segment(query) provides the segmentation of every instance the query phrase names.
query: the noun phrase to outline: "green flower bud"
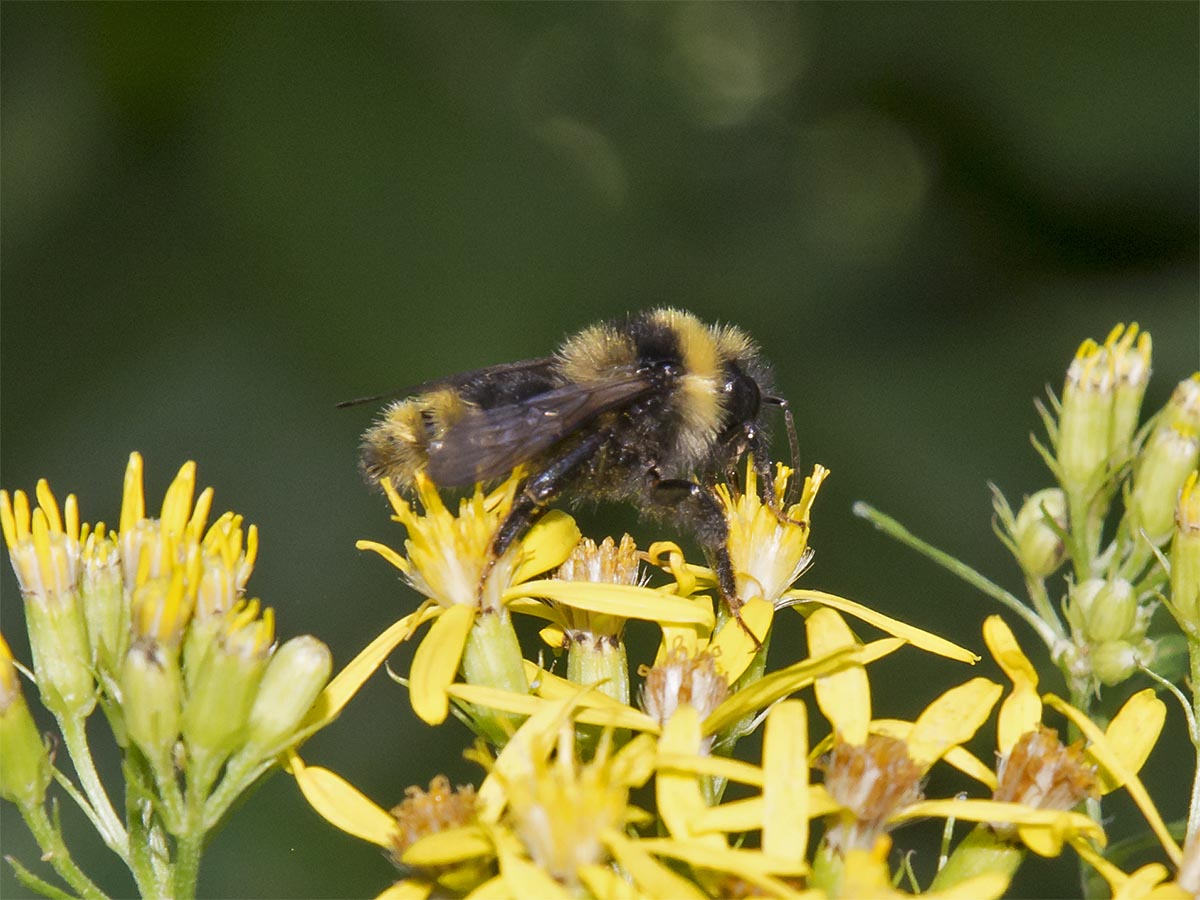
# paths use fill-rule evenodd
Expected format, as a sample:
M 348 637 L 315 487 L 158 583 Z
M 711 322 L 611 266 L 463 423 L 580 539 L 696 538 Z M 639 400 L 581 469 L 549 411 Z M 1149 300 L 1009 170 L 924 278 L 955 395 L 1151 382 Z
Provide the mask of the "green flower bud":
M 182 731 L 189 750 L 195 755 L 206 754 L 211 761 L 223 759 L 245 741 L 248 719 L 274 638 L 273 611 L 269 609 L 258 619 L 259 601 L 241 601 L 221 618 L 222 628 L 199 664 L 183 713 Z
M 1058 425 L 1057 458 L 1060 478 L 1065 489 L 1073 494 L 1091 494 L 1099 487 L 1106 472 L 1109 460 L 1110 432 L 1112 428 L 1115 375 L 1112 354 L 1090 339 L 1083 342 L 1069 367 L 1063 392 L 1062 407 Z
M 1143 332 L 1139 335 L 1137 323 L 1132 323 L 1127 330 L 1121 325 L 1115 326 L 1105 344 L 1113 355 L 1116 386 L 1109 440 L 1109 457 L 1117 466 L 1128 459 L 1131 453 L 1133 438 L 1138 426 L 1142 401 L 1150 375 L 1151 345 L 1150 334 Z
M 1134 635 L 1138 617 L 1138 605 L 1131 583 L 1122 579 L 1117 579 L 1107 582 L 1094 594 L 1085 612 L 1084 635 L 1089 642 L 1097 643 L 1129 638 Z
M 119 547 L 113 535 L 106 534 L 102 523 L 92 534 L 88 535 L 83 546 L 80 591 L 91 651 L 99 670 L 116 678 L 119 674 L 128 645 L 130 632 L 130 611 L 128 597 L 124 589 Z
M 24 699 L 10 650 L 4 638 L 0 635 L 0 797 L 25 808 L 41 804 L 52 776 L 48 753 Z
M 1200 432 L 1200 371 L 1178 384 L 1162 413 L 1163 423 L 1183 431 L 1194 434 Z
M 1067 504 L 1064 492 L 1056 487 L 1038 491 L 1027 499 L 1016 516 L 1012 529 L 1012 538 L 1018 562 L 1029 578 L 1046 578 L 1060 567 L 1066 556 L 1066 549 L 1060 536 L 1047 521 L 1047 515 L 1063 530 L 1067 526 Z
M 1065 605 L 1064 612 L 1068 622 L 1072 628 L 1081 638 L 1084 634 L 1086 629 L 1087 616 L 1096 596 L 1106 583 L 1103 579 L 1090 579 L 1072 585 L 1068 599 Z
M 6 491 L 0 492 L 0 522 L 25 604 L 34 671 L 43 703 L 58 717 L 88 716 L 96 704 L 96 694 L 86 622 L 78 593 L 80 551 L 78 511 L 74 496 L 67 497 L 65 520 L 44 478 L 37 483 L 37 508 L 31 510 L 28 497 L 20 490 L 10 499 Z
M 1119 640 L 1093 644 L 1089 657 L 1093 676 L 1102 685 L 1113 686 L 1126 680 L 1136 672 L 1140 660 L 1139 647 L 1127 641 Z
M 1137 459 L 1129 502 L 1129 518 L 1135 535 L 1143 533 L 1156 545 L 1161 545 L 1171 536 L 1179 493 L 1186 479 L 1200 461 L 1200 439 L 1194 430 L 1181 430 L 1174 425 L 1164 424 L 1157 427 Z
M 267 665 L 249 716 L 246 746 L 264 755 L 278 751 L 309 711 L 328 680 L 332 670 L 332 656 L 327 646 L 314 637 L 306 635 L 286 641 L 275 653 Z
M 1184 483 L 1177 506 L 1175 532 L 1170 555 L 1171 608 L 1182 629 L 1194 638 L 1200 639 L 1200 490 L 1197 486 L 1199 472 L 1193 471 Z
M 129 737 L 157 769 L 170 769 L 173 751 L 180 731 L 181 709 L 183 691 L 177 649 L 141 638 L 133 644 L 126 655 L 121 672 L 122 708 Z

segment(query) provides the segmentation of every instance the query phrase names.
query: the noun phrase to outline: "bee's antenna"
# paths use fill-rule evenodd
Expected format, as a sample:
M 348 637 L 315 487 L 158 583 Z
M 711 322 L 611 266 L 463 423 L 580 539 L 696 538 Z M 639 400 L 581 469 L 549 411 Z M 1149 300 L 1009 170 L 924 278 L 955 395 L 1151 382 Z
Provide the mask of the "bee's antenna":
M 335 404 L 335 408 L 340 409 L 351 407 L 371 402 L 377 402 L 395 396 L 394 394 L 383 394 L 374 396 L 362 397 L 341 401 Z
M 795 428 L 794 417 L 788 402 L 785 398 L 769 395 L 763 398 L 764 402 L 777 406 L 782 410 L 785 420 L 785 426 L 787 433 L 791 458 L 791 466 L 795 473 L 788 486 L 787 497 L 783 498 L 785 508 L 791 503 L 798 482 L 802 482 L 800 475 L 800 457 L 798 440 Z

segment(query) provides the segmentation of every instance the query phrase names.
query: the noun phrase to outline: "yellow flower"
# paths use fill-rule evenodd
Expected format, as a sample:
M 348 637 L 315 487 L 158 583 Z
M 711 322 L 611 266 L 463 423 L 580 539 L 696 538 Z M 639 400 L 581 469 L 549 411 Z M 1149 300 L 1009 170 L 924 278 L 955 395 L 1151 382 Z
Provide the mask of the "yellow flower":
M 397 643 L 408 638 L 419 623 L 431 618 L 435 622 L 415 653 L 409 680 L 412 709 L 426 722 L 437 725 L 448 716 L 450 699 L 447 689 L 462 666 L 469 682 L 498 685 L 521 694 L 528 691 L 521 656 L 506 605 L 516 596 L 509 592 L 533 576 L 561 564 L 580 537 L 571 518 L 555 511 L 542 518 L 524 537 L 498 559 L 492 557 L 491 548 L 495 534 L 511 508 L 522 474 L 516 471 L 507 481 L 487 495 L 478 486 L 472 495 L 461 500 L 457 516 L 446 507 L 432 482 L 422 472 L 416 476 L 415 489 L 421 511 L 402 498 L 386 479 L 383 484 L 394 513 L 393 519 L 406 527 L 405 556 L 378 542 L 358 541 L 358 548 L 377 552 L 402 572 L 406 580 L 429 600 L 411 617 L 389 630 L 387 639 L 366 649 L 366 657 L 352 663 L 354 676 L 338 683 L 339 700 L 343 704 Z M 493 741 L 501 742 L 511 721 L 479 722 Z
M 753 460 L 747 460 L 745 490 L 739 492 L 725 484 L 717 484 L 715 491 L 724 511 L 728 529 L 727 545 L 735 574 L 738 598 L 744 602 L 757 597 L 774 604 L 810 564 L 813 553 L 808 544 L 812 506 L 829 470 L 819 464 L 805 480 L 799 501 L 786 509 L 783 518 L 761 501 Z M 773 483 L 775 498 L 785 498 L 793 471 L 783 464 L 776 464 L 776 474 Z
M 922 800 L 921 783 L 931 765 L 971 738 L 988 717 L 1000 694 L 1000 686 L 980 677 L 949 690 L 932 702 L 913 724 L 872 721 L 869 684 L 864 667 L 855 665 L 816 680 L 815 691 L 818 705 L 833 727 L 833 735 L 823 744 L 829 751 L 822 763 L 827 791 L 841 807 L 825 836 L 829 847 L 842 854 L 851 849 L 870 850 L 882 834 L 915 816 L 933 814 Z M 857 639 L 837 613 L 829 609 L 815 611 L 808 620 L 809 653 L 815 656 L 857 646 Z
M 1103 795 L 1125 786 L 1172 859 L 1177 862 L 1180 853 L 1136 774 L 1153 748 L 1165 722 L 1166 708 L 1150 688 L 1134 694 L 1119 710 L 1103 733 L 1081 712 L 1053 695 L 1038 696 L 1038 674 L 999 615 L 987 619 L 983 634 L 990 651 L 1013 684 L 1013 692 L 1004 700 L 998 717 L 997 738 L 1002 771 L 1008 778 L 985 777 L 985 784 L 1024 803 L 1046 810 L 1069 808 L 1094 792 Z M 1042 720 L 1043 700 L 1079 727 L 1089 744 L 1082 750 L 1087 764 L 1097 772 L 1095 784 L 1079 769 L 1078 753 L 1047 739 Z M 1064 819 L 1060 827 L 1048 830 L 1017 827 L 1022 841 L 1041 855 L 1057 853 L 1062 839 L 1072 834 Z M 1044 784 L 1050 772 L 1058 772 L 1049 791 Z M 1040 735 L 1031 744 L 1030 734 Z

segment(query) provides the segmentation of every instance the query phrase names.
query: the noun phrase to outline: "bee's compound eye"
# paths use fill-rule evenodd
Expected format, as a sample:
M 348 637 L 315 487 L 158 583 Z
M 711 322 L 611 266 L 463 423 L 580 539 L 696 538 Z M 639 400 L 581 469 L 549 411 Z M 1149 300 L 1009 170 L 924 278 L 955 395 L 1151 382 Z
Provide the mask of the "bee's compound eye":
M 726 420 L 731 428 L 757 418 L 761 403 L 761 396 L 758 383 L 738 370 L 730 374 L 723 387 L 727 402 L 726 409 Z

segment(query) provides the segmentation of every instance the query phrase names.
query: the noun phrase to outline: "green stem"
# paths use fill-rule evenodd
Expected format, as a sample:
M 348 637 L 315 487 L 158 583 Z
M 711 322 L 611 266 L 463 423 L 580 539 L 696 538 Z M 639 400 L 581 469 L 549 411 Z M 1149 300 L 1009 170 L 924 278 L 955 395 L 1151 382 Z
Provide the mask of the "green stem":
M 1047 592 L 1044 581 L 1039 578 L 1026 578 L 1026 584 L 1028 593 L 1035 610 L 1040 618 L 1049 625 L 1057 635 L 1065 635 L 1065 629 L 1056 609 Z
M 176 837 L 173 889 L 172 896 L 177 900 L 192 900 L 196 895 L 200 863 L 206 832 L 204 821 L 206 802 L 224 759 L 223 755 L 197 751 L 193 755 L 187 770 L 187 781 L 185 797 L 185 813 L 183 827 Z
M 30 891 L 52 900 L 77 900 L 72 894 L 38 877 L 12 856 L 6 856 L 5 860 L 13 870 L 15 876 L 19 882 Z
M 1091 562 L 1094 555 L 1088 537 L 1090 500 L 1076 491 L 1067 491 L 1069 525 L 1068 530 L 1071 559 L 1076 581 L 1081 583 L 1091 577 Z
M 100 824 L 99 833 L 106 844 L 128 864 L 129 858 L 128 836 L 110 801 L 93 763 L 86 733 L 86 720 L 80 716 L 64 716 L 59 719 L 59 725 L 69 754 L 84 792 Z
M 860 501 L 853 505 L 854 514 L 867 520 L 884 533 L 924 555 L 1004 606 L 1027 623 L 1037 634 L 1053 655 L 1059 639 L 1053 628 L 1013 594 L 1002 588 L 969 566 L 912 534 L 908 529 L 897 521 L 864 502 Z
M 174 871 L 174 891 L 172 895 L 176 900 L 191 900 L 195 899 L 204 838 L 203 831 L 181 835 L 176 844 L 176 857 Z
M 60 831 L 50 819 L 43 805 L 38 804 L 21 807 L 22 816 L 42 851 L 44 860 L 48 861 L 61 878 L 83 898 L 87 900 L 107 900 L 107 895 L 79 869 L 72 859 L 63 839 Z
M 148 820 L 142 813 L 154 805 L 154 793 L 150 785 L 153 778 L 131 751 L 126 753 L 122 768 L 126 783 L 126 819 L 129 823 L 130 833 L 130 857 L 129 866 L 137 884 L 139 893 L 141 897 L 164 896 L 169 895 L 169 860 L 155 856 L 151 832 L 153 820 Z
M 227 765 L 223 776 L 213 792 L 206 800 L 203 823 L 206 830 L 210 830 L 218 825 L 233 804 L 249 789 L 262 779 L 263 775 L 278 764 L 278 759 L 274 757 L 263 760 L 235 755 Z
M 1192 689 L 1191 737 L 1196 754 L 1196 763 L 1188 814 L 1186 838 L 1192 839 L 1200 828 L 1200 734 L 1196 733 L 1197 725 L 1200 720 L 1200 639 L 1190 635 L 1188 641 L 1190 668 L 1190 682 Z

